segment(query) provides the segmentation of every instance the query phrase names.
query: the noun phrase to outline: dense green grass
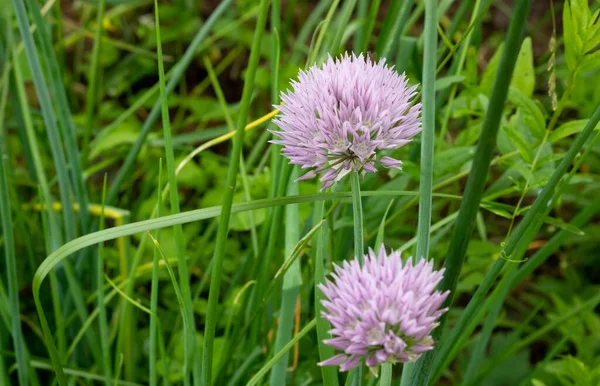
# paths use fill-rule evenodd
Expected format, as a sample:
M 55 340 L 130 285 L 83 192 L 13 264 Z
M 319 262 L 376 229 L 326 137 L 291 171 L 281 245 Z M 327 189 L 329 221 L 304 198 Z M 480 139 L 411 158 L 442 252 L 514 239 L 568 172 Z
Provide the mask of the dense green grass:
M 600 90 L 600 2 L 469 0 L 462 1 L 268 0 L 221 1 L 81 0 L 70 2 L 14 0 L 0 3 L 0 218 L 2 227 L 0 277 L 0 385 L 326 385 L 600 385 L 599 343 L 600 183 Z M 420 85 L 418 99 L 423 105 L 423 131 L 413 142 L 389 155 L 403 160 L 403 170 L 349 176 L 329 190 L 319 193 L 319 180 L 293 182 L 303 172 L 287 163 L 278 146 L 269 144 L 279 96 L 301 69 L 346 51 L 366 52 L 389 63 Z M 377 377 L 364 366 L 347 374 L 316 363 L 335 354 L 322 340 L 328 338 L 328 322 L 320 317 L 322 294 L 318 287 L 335 264 L 383 243 L 410 256 L 433 258 L 447 273 L 439 288 L 453 291 L 445 304 L 451 308 L 435 331 L 436 347 L 414 364 L 383 365 Z

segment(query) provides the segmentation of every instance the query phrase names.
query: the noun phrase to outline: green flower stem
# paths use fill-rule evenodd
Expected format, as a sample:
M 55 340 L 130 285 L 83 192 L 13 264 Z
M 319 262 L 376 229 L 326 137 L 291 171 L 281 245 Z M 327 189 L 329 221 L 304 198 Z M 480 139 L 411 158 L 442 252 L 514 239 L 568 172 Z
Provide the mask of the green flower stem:
M 361 266 L 364 264 L 364 245 L 363 222 L 363 216 L 361 195 L 360 188 L 360 177 L 358 172 L 351 173 L 351 182 L 352 198 L 353 212 L 354 234 L 354 254 L 358 259 Z
M 362 267 L 364 263 L 364 241 L 363 218 L 362 203 L 360 189 L 360 176 L 358 172 L 351 173 L 351 184 L 352 196 L 353 212 L 354 234 L 354 254 Z M 355 372 L 354 385 L 361 386 L 363 377 L 363 365 L 361 363 Z M 351 375 L 347 378 L 350 379 Z
M 393 364 L 391 363 L 385 363 L 381 365 L 381 377 L 380 381 L 379 386 L 391 386 L 392 380 L 392 368 Z
M 260 56 L 260 49 L 268 11 L 269 0 L 261 0 L 259 14 L 254 35 L 250 57 L 246 75 L 237 125 L 227 176 L 227 189 L 224 194 L 222 210 L 217 235 L 209 293 L 207 316 L 205 328 L 205 336 L 200 384 L 204 386 L 210 385 L 212 381 L 212 373 L 213 351 L 217 317 L 217 309 L 226 243 L 229 230 L 229 224 L 232 211 L 233 197 L 235 189 L 246 123 L 253 91 L 256 72 Z
M 469 242 L 475 223 L 476 217 L 496 142 L 503 106 L 508 94 L 508 90 L 520 48 L 526 20 L 530 5 L 530 0 L 522 0 L 515 5 L 507 36 L 506 44 L 497 73 L 486 116 L 483 123 L 479 141 L 473 161 L 473 167 L 470 174 L 454 229 L 448 254 L 444 265 L 446 269 L 445 275 L 439 286 L 441 291 L 450 290 L 450 294 L 442 307 L 447 307 L 451 306 Z M 416 364 L 410 385 L 419 386 L 427 385 L 438 346 L 433 350 L 423 355 Z M 440 325 L 433 333 L 434 340 L 438 340 L 446 320 L 446 313 L 440 320 Z M 424 109 L 428 106 L 424 102 Z M 505 262 L 500 258 L 498 261 Z

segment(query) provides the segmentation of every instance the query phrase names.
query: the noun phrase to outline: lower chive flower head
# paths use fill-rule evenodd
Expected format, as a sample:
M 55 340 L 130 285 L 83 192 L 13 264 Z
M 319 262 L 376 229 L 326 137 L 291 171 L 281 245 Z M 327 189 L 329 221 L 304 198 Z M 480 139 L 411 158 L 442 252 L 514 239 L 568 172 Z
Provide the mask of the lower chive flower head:
M 320 181 L 324 183 L 321 189 L 326 189 L 350 172 L 376 172 L 375 164 L 379 163 L 385 167 L 399 169 L 402 161 L 376 154 L 382 150 L 398 148 L 410 142 L 411 138 L 421 131 L 420 122 L 420 104 L 412 105 L 412 99 L 416 94 L 416 86 L 409 87 L 407 78 L 386 65 L 384 59 L 374 62 L 362 55 L 345 55 L 337 60 L 331 58 L 321 66 L 313 66 L 306 72 L 300 71 L 298 82 L 292 82 L 293 91 L 281 95 L 282 105 L 276 106 L 281 112 L 274 122 L 282 131 L 273 131 L 280 139 L 271 142 L 283 145 L 283 154 L 290 159 L 290 163 L 313 169 L 299 179 L 313 178 L 322 173 Z
M 443 277 L 444 270 L 437 271 L 433 270 L 433 262 L 422 259 L 414 265 L 412 258 L 403 263 L 399 252 L 393 252 L 387 255 L 383 245 L 377 253 L 370 249 L 364 260 L 364 267 L 360 266 L 358 259 L 344 262 L 342 267 L 336 265 L 333 275 L 334 283 L 328 279 L 320 288 L 327 299 L 322 301 L 326 311 L 322 315 L 333 327 L 330 334 L 334 337 L 325 341 L 325 343 L 343 352 L 318 364 L 322 366 L 339 365 L 342 372 L 357 367 L 363 359 L 369 367 L 373 368 L 382 363 L 411 362 L 416 361 L 422 353 L 433 349 L 432 331 L 438 324 L 438 319 L 448 308 L 439 309 L 450 292 L 442 293 L 434 289 Z

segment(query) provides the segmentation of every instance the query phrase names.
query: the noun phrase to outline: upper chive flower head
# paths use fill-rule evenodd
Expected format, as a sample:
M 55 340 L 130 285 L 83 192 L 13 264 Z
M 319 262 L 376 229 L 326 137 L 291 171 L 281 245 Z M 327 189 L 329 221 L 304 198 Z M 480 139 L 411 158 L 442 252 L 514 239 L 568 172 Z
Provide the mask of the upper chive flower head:
M 300 71 L 298 82 L 292 81 L 293 90 L 281 95 L 282 104 L 277 107 L 281 112 L 274 122 L 282 131 L 273 131 L 280 139 L 272 142 L 283 145 L 283 153 L 292 163 L 307 168 L 315 168 L 299 179 L 308 179 L 324 173 L 320 180 L 324 183 L 322 189 L 326 189 L 350 172 L 376 172 L 375 163 L 381 163 L 384 167 L 400 169 L 401 161 L 378 154 L 379 150 L 400 148 L 421 131 L 420 118 L 421 103 L 412 105 L 412 99 L 415 95 L 417 86 L 408 87 L 406 75 L 400 75 L 385 64 L 385 59 L 375 62 L 367 57 L 346 54 L 338 59 L 329 58 L 322 66 L 313 66 L 306 72 Z
M 434 290 L 443 277 L 444 270 L 437 271 L 433 270 L 433 262 L 422 259 L 415 265 L 410 257 L 403 265 L 400 252 L 392 252 L 388 257 L 383 245 L 377 254 L 370 249 L 364 260 L 364 267 L 360 266 L 358 259 L 344 262 L 342 267 L 336 265 L 332 275 L 335 282 L 326 279 L 326 283 L 319 286 L 327 299 L 322 301 L 326 311 L 322 315 L 334 327 L 329 331 L 333 338 L 325 340 L 325 343 L 343 352 L 318 364 L 322 366 L 329 365 L 340 365 L 340 370 L 345 371 L 357 367 L 363 358 L 369 367 L 375 367 L 382 363 L 411 362 L 417 360 L 421 354 L 432 349 L 434 342 L 430 334 L 437 325 L 439 317 L 448 310 L 440 308 L 450 291 L 443 293 Z

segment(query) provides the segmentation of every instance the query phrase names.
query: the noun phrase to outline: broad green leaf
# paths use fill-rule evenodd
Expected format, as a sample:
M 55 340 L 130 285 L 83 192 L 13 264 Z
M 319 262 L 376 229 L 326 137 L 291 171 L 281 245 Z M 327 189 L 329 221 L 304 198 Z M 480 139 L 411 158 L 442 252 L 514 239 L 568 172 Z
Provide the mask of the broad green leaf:
M 516 88 L 523 92 L 523 94 L 530 98 L 533 94 L 535 86 L 535 78 L 532 45 L 532 39 L 528 37 L 523 41 L 516 64 L 511 84 L 511 88 Z
M 253 224 L 257 226 L 261 224 L 265 221 L 267 213 L 266 209 L 259 209 L 251 212 L 247 212 L 237 213 L 232 216 L 230 222 L 230 226 L 232 230 L 237 231 L 248 231 L 252 228 Z M 247 202 L 244 198 L 244 194 L 241 192 L 236 194 L 234 197 L 234 202 Z
M 436 80 L 435 88 L 436 92 L 447 88 L 453 85 L 453 84 L 462 83 L 465 79 L 465 77 L 461 75 L 454 75 L 450 76 L 442 77 Z
M 482 202 L 481 207 L 499 216 L 504 218 L 511 219 L 513 214 L 509 211 L 501 207 L 497 204 L 496 203 Z
M 515 69 L 513 77 L 511 81 L 511 88 L 518 88 L 526 97 L 531 97 L 533 93 L 535 84 L 535 77 L 533 65 L 532 43 L 530 38 L 526 38 L 523 42 L 515 65 Z M 482 77 L 481 85 L 481 91 L 486 95 L 490 95 L 493 84 L 505 44 L 501 44 L 489 63 Z
M 584 46 L 583 53 L 587 53 L 592 50 L 599 44 L 600 44 L 600 24 L 596 23 L 594 26 L 590 27 L 590 30 L 588 35 L 588 39 L 585 45 Z M 598 18 L 598 10 L 592 19 L 595 20 Z
M 567 122 L 561 125 L 550 134 L 549 138 L 549 142 L 555 142 L 565 137 L 581 132 L 584 128 L 588 121 L 587 118 L 583 120 L 576 120 Z M 596 125 L 595 131 L 600 129 L 600 125 Z
M 437 176 L 459 169 L 461 166 L 472 158 L 475 152 L 475 148 L 472 146 L 468 146 L 464 147 L 454 147 L 438 153 L 434 158 L 434 164 L 436 165 L 435 174 Z
M 545 114 L 537 104 L 520 89 L 515 87 L 510 87 L 508 100 L 517 107 L 523 114 L 524 123 L 534 137 L 541 139 L 545 135 L 546 125 Z
M 126 148 L 136 141 L 139 135 L 139 125 L 125 122 L 116 130 L 114 130 L 94 143 L 89 154 L 89 160 L 92 160 L 101 155 L 102 153 L 107 152 L 114 154 L 117 147 L 122 146 Z
M 584 56 L 581 62 L 580 67 L 581 71 L 586 71 L 595 70 L 599 68 L 600 68 L 600 50 L 599 50 Z
M 576 68 L 577 55 L 580 50 L 580 46 L 578 46 L 576 37 L 577 35 L 574 25 L 572 16 L 571 7 L 569 1 L 564 1 L 563 20 L 563 33 L 565 52 L 565 58 L 568 69 L 572 71 Z
M 533 158 L 532 149 L 530 145 L 518 130 L 515 123 L 502 126 L 504 131 L 511 142 L 519 152 L 521 156 L 528 163 L 533 163 Z
M 196 190 L 201 192 L 206 190 L 207 184 L 207 179 L 206 175 L 200 167 L 193 160 L 185 164 L 185 165 L 178 174 L 177 177 L 178 186 L 185 187 L 195 188 Z M 181 157 L 176 160 L 176 164 L 178 164 L 184 159 Z

